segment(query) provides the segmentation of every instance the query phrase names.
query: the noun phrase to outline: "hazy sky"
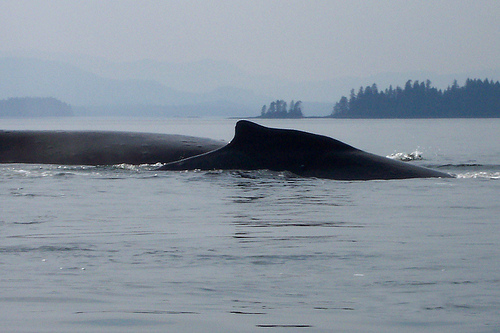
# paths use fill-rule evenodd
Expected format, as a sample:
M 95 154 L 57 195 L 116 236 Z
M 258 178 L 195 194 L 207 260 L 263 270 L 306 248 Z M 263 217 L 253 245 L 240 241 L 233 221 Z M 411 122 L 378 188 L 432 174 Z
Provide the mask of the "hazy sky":
M 106 58 L 113 61 L 127 61 L 150 59 L 173 62 L 195 61 L 205 59 L 228 60 L 251 74 L 272 74 L 298 80 L 314 80 L 332 78 L 348 75 L 363 76 L 384 72 L 398 72 L 428 70 L 443 74 L 487 69 L 500 68 L 500 0 L 494 0 L 408 0 L 340 1 L 292 0 L 160 0 L 156 1 L 138 0 L 0 0 L 0 51 L 34 50 L 48 52 L 79 53 Z

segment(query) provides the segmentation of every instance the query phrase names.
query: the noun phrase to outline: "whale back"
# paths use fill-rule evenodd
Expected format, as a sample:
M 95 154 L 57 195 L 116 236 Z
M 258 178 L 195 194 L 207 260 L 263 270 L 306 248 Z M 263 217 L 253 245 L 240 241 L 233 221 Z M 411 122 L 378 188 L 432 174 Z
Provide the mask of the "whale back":
M 225 143 L 209 139 L 178 135 L 131 132 L 95 131 L 12 131 L 0 130 L 0 163 L 29 163 L 75 165 L 108 165 L 124 163 L 133 164 L 151 164 L 159 162 L 166 163 L 212 151 L 225 145 Z
M 253 170 L 266 169 L 276 171 L 288 171 L 301 176 L 346 180 L 391 179 L 437 177 L 448 177 L 450 175 L 364 152 L 340 141 L 324 136 L 295 130 L 268 128 L 243 119 L 237 123 L 233 140 L 223 148 L 204 154 L 179 161 L 165 164 L 160 170 Z
M 357 151 L 357 149 L 339 141 L 325 136 L 295 130 L 268 128 L 246 120 L 241 120 L 236 123 L 234 137 L 228 145 L 215 151 L 176 162 L 166 164 L 161 170 L 176 170 L 199 169 L 203 170 L 226 169 L 254 170 L 265 169 L 280 171 L 286 170 L 299 174 L 304 168 L 304 161 L 316 160 L 329 151 L 344 152 Z

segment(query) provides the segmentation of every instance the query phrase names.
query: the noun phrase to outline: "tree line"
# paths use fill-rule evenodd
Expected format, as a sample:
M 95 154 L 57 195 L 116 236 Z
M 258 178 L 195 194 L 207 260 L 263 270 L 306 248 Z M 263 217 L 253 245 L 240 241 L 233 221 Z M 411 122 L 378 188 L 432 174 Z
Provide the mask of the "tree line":
M 9 98 L 4 100 L 0 100 L 0 117 L 43 117 L 47 116 L 49 117 L 72 116 L 73 112 L 71 106 L 55 98 L 49 97 L 45 98 L 39 97 L 21 97 L 19 98 Z
M 331 117 L 340 118 L 445 118 L 500 117 L 500 82 L 486 79 L 467 79 L 464 86 L 459 86 L 456 80 L 444 91 L 431 86 L 431 82 L 407 81 L 403 89 L 398 86 L 393 89 L 392 85 L 384 91 L 379 91 L 376 84 L 359 89 L 357 93 L 352 89 L 349 98 L 343 96 L 334 106 Z
M 260 118 L 303 118 L 302 107 L 302 102 L 300 101 L 295 102 L 292 100 L 289 105 L 283 100 L 277 100 L 270 103 L 269 107 L 266 105 L 262 106 Z

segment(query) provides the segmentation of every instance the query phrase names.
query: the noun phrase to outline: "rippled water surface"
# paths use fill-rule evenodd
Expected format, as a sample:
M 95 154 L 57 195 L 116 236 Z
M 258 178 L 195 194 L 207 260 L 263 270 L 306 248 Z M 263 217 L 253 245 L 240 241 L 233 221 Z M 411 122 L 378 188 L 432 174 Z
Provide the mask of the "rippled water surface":
M 9 332 L 184 332 L 295 332 L 497 332 L 500 328 L 500 249 L 499 232 L 500 124 L 499 120 L 377 121 L 302 120 L 264 122 L 272 126 L 302 129 L 332 136 L 363 149 L 383 155 L 419 152 L 423 158 L 409 162 L 456 174 L 459 178 L 352 182 L 297 178 L 290 174 L 264 171 L 248 172 L 156 172 L 154 167 L 121 165 L 104 167 L 12 164 L 0 165 L 0 300 L 2 331 Z M 231 140 L 234 120 L 64 119 L 38 122 L 1 120 L 1 128 L 113 129 L 188 134 Z

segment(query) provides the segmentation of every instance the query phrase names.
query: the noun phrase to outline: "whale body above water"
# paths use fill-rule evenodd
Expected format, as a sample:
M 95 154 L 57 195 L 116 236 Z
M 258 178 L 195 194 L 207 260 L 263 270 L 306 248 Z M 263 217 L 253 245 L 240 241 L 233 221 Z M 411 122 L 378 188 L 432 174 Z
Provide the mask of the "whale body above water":
M 144 164 L 165 163 L 201 154 L 224 146 L 225 142 L 189 136 L 130 132 L 100 131 L 0 131 L 0 163 L 26 163 L 72 165 L 112 165 L 125 163 L 135 165 Z
M 449 174 L 413 165 L 362 151 L 344 143 L 329 137 L 296 130 L 268 128 L 245 120 L 237 121 L 235 135 L 232 141 L 224 147 L 214 151 L 182 160 L 165 164 L 159 170 L 255 170 L 266 169 L 276 171 L 288 171 L 300 176 L 344 180 L 404 179 L 409 178 L 451 177 Z
M 74 165 L 147 164 L 166 163 L 157 170 L 171 171 L 178 170 L 260 170 L 287 171 L 299 176 L 343 180 L 359 180 L 425 178 L 435 177 L 448 178 L 453 176 L 448 174 L 380 156 L 368 153 L 329 137 L 296 130 L 268 128 L 246 120 L 239 120 L 236 125 L 234 138 L 228 144 L 210 139 L 179 135 L 124 132 L 66 131 L 0 131 L 0 163 L 28 163 Z

